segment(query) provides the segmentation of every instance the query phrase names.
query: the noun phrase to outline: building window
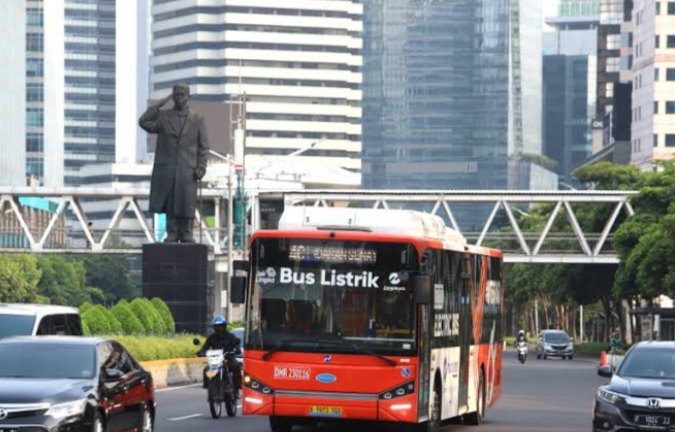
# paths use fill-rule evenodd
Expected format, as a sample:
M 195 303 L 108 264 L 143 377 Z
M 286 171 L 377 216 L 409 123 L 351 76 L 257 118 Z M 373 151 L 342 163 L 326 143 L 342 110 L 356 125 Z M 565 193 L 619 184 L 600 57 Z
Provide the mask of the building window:
M 657 35 L 655 37 L 655 47 L 656 49 L 660 48 L 660 37 L 661 36 Z
M 666 134 L 665 139 L 665 143 L 666 147 L 675 147 L 675 134 Z
M 608 35 L 607 38 L 607 49 L 610 50 L 617 50 L 621 48 L 621 35 L 617 34 L 618 35 Z
M 656 134 L 654 134 L 654 147 L 658 147 L 658 135 Z
M 42 83 L 26 83 L 26 102 L 44 102 L 44 87 Z
M 657 16 L 660 15 L 661 10 L 660 5 L 660 1 L 658 0 L 656 2 L 656 14 Z
M 669 35 L 667 39 L 667 47 L 670 48 L 675 48 L 675 35 Z
M 40 8 L 27 8 L 27 26 L 42 27 L 44 26 L 43 14 L 43 10 Z
M 658 114 L 659 108 L 659 103 L 660 102 L 656 101 L 654 103 L 654 114 Z
M 666 104 L 666 114 L 675 114 L 675 101 L 667 101 Z
M 44 38 L 42 33 L 26 33 L 26 50 L 29 52 L 44 52 Z
M 668 14 L 671 15 L 675 15 L 675 2 L 672 1 L 668 3 Z
M 659 81 L 659 70 L 660 69 L 656 68 L 653 70 L 655 71 L 654 80 L 655 82 Z
M 43 127 L 44 123 L 44 113 L 42 108 L 28 108 L 26 113 L 27 117 L 26 121 L 27 126 L 38 127 Z
M 44 64 L 43 59 L 29 58 L 26 64 L 26 77 L 44 77 Z
M 26 142 L 26 152 L 44 152 L 44 138 L 42 133 L 27 133 Z
M 666 73 L 666 80 L 669 81 L 675 81 L 675 68 L 667 68 Z

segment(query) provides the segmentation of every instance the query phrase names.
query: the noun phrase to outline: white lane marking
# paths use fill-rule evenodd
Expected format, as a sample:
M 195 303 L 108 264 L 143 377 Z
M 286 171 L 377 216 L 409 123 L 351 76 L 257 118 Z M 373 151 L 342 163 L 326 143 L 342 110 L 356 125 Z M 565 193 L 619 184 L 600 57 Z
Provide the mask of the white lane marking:
M 181 386 L 171 387 L 160 389 L 155 390 L 156 393 L 159 393 L 172 391 L 184 389 L 192 387 L 201 386 L 202 384 L 200 383 L 196 383 L 198 384 L 192 384 Z
M 204 414 L 190 414 L 192 415 L 182 416 L 183 417 L 170 418 L 167 420 L 172 421 L 178 421 L 192 418 L 199 417 L 200 417 Z

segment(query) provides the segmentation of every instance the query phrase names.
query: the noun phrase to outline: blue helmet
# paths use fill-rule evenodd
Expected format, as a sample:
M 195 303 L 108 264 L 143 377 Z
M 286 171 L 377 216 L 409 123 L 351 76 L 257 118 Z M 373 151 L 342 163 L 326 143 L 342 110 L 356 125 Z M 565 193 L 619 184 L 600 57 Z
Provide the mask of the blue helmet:
M 223 316 L 219 315 L 217 316 L 215 316 L 212 321 L 212 326 L 225 326 L 227 325 L 227 321 Z

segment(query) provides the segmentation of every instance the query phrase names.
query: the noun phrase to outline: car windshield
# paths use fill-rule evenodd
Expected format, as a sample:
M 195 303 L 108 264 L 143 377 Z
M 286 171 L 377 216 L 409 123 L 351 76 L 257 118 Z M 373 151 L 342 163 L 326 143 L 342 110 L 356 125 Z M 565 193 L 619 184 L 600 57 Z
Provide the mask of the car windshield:
M 324 352 L 349 352 L 368 351 L 387 355 L 412 355 L 416 348 L 416 311 L 412 287 L 412 279 L 407 272 L 419 268 L 417 250 L 408 244 L 338 240 L 280 239 L 257 239 L 252 246 L 253 271 L 246 349 Z
M 95 374 L 95 348 L 90 346 L 51 344 L 38 344 L 0 343 L 0 378 L 25 378 L 48 379 L 91 379 Z
M 35 321 L 35 316 L 30 315 L 0 314 L 0 339 L 12 336 L 27 336 L 32 335 Z
M 556 332 L 554 333 L 545 333 L 544 338 L 546 342 L 560 344 L 566 344 L 570 342 L 570 338 L 569 337 L 566 333 L 562 332 Z
M 645 349 L 635 348 L 628 353 L 622 362 L 616 374 L 625 378 L 664 379 L 675 379 L 675 349 L 667 349 L 669 348 L 657 349 L 651 348 Z

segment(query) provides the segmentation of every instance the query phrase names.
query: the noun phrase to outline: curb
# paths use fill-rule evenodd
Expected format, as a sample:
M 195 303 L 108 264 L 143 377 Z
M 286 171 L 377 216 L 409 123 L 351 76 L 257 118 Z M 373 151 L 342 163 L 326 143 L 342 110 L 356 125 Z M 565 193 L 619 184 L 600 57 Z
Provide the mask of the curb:
M 155 389 L 163 389 L 169 387 L 188 385 L 201 382 L 203 378 L 203 369 L 205 365 L 205 360 L 200 358 L 182 358 L 180 359 L 174 359 L 140 362 L 140 365 L 149 372 L 150 372 L 153 378 Z

